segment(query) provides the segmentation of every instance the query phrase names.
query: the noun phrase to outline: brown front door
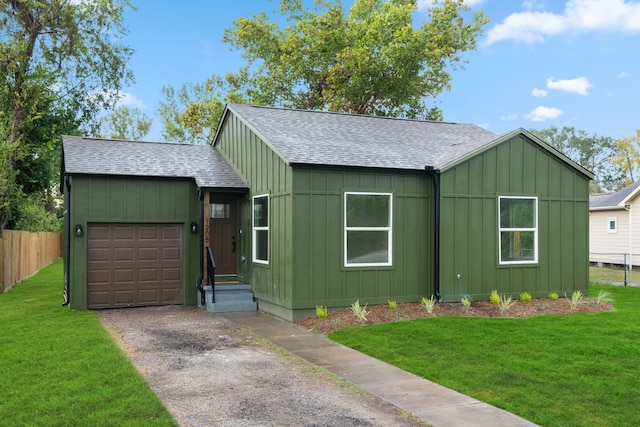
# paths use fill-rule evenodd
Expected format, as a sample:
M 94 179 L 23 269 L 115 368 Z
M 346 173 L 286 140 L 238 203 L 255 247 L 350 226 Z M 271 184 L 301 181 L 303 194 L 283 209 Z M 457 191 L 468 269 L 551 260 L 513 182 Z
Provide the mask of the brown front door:
M 215 275 L 235 275 L 237 272 L 237 201 L 232 199 L 218 199 L 213 197 L 211 202 L 210 225 L 210 237 L 209 245 L 212 250 L 216 266 Z

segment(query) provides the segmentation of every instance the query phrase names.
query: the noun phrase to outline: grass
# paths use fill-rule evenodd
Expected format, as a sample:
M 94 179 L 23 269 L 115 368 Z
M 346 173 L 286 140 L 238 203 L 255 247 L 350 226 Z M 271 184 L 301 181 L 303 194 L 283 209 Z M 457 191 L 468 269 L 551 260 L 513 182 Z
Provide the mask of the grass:
M 640 288 L 606 287 L 614 301 L 616 311 L 594 314 L 576 314 L 569 316 L 542 316 L 525 319 L 505 318 L 440 317 L 340 330 L 331 334 L 331 339 L 443 385 L 516 414 L 543 426 L 619 426 L 640 425 L 640 377 L 638 369 L 640 365 Z M 604 287 L 592 286 L 589 295 L 595 295 Z
M 72 311 L 60 305 L 62 300 L 62 262 L 57 261 L 33 276 L 0 295 L 0 425 L 54 426 L 79 425 L 106 426 L 177 426 L 176 422 L 99 322 L 96 313 L 91 311 Z
M 624 283 L 624 270 L 619 268 L 608 268 L 590 267 L 590 280 L 592 284 L 604 284 L 614 282 Z M 627 271 L 627 279 L 628 283 L 640 284 L 640 271 Z

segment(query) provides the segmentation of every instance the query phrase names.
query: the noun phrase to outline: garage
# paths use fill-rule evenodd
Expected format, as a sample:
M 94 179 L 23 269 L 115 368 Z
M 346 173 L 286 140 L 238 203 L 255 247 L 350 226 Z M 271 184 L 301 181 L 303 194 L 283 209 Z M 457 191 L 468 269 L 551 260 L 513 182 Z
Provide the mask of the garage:
M 179 304 L 183 304 L 183 224 L 135 224 L 89 223 L 87 229 L 87 308 L 105 308 Z

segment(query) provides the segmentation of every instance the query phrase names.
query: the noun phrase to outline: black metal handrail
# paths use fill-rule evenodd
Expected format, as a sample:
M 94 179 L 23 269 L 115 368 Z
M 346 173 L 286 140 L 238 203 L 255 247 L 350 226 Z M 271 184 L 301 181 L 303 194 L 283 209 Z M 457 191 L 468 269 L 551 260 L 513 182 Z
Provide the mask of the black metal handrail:
M 215 303 L 215 289 L 214 285 L 215 279 L 215 269 L 216 267 L 212 251 L 210 247 L 207 247 L 207 286 L 211 286 L 212 292 L 212 303 Z

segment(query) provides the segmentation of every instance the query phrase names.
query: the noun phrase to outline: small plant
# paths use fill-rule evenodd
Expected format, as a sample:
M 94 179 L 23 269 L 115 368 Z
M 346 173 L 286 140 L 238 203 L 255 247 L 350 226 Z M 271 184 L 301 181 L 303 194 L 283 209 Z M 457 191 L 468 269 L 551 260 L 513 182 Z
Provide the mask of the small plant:
M 395 301 L 388 300 L 388 305 L 389 309 L 394 310 L 398 309 L 397 308 L 397 302 Z
M 424 296 L 421 300 L 421 304 L 426 310 L 431 315 L 435 306 L 436 302 L 434 295 L 433 295 L 428 299 Z
M 465 311 L 468 311 L 471 305 L 471 303 L 470 299 L 466 296 L 465 296 L 461 298 L 461 303 Z
M 528 292 L 522 292 L 524 293 L 520 293 L 519 297 L 520 301 L 524 302 L 526 303 L 531 302 L 532 297 L 531 296 Z
M 499 305 L 501 314 L 505 314 L 516 302 L 516 300 L 514 300 L 510 295 L 507 299 L 504 294 L 502 296 L 501 294 Z
M 355 316 L 360 320 L 366 322 L 366 315 L 369 313 L 366 311 L 367 305 L 366 303 L 364 307 L 360 306 L 359 299 L 358 299 L 351 305 L 351 309 Z
M 492 304 L 498 305 L 500 301 L 500 297 L 497 291 L 498 290 L 493 290 L 490 295 L 490 300 Z
M 601 289 L 598 294 L 595 298 L 595 302 L 596 304 L 607 303 L 611 303 L 613 300 L 609 292 L 605 291 Z
M 316 311 L 316 316 L 321 319 L 324 318 L 326 318 L 328 314 L 328 307 L 318 306 L 315 307 Z
M 558 300 L 559 296 L 557 292 L 550 292 L 548 296 L 549 299 L 553 301 Z
M 570 302 L 569 302 L 571 310 L 576 310 L 578 306 L 581 302 L 583 298 L 583 295 L 581 291 L 576 291 L 572 294 L 571 298 Z

